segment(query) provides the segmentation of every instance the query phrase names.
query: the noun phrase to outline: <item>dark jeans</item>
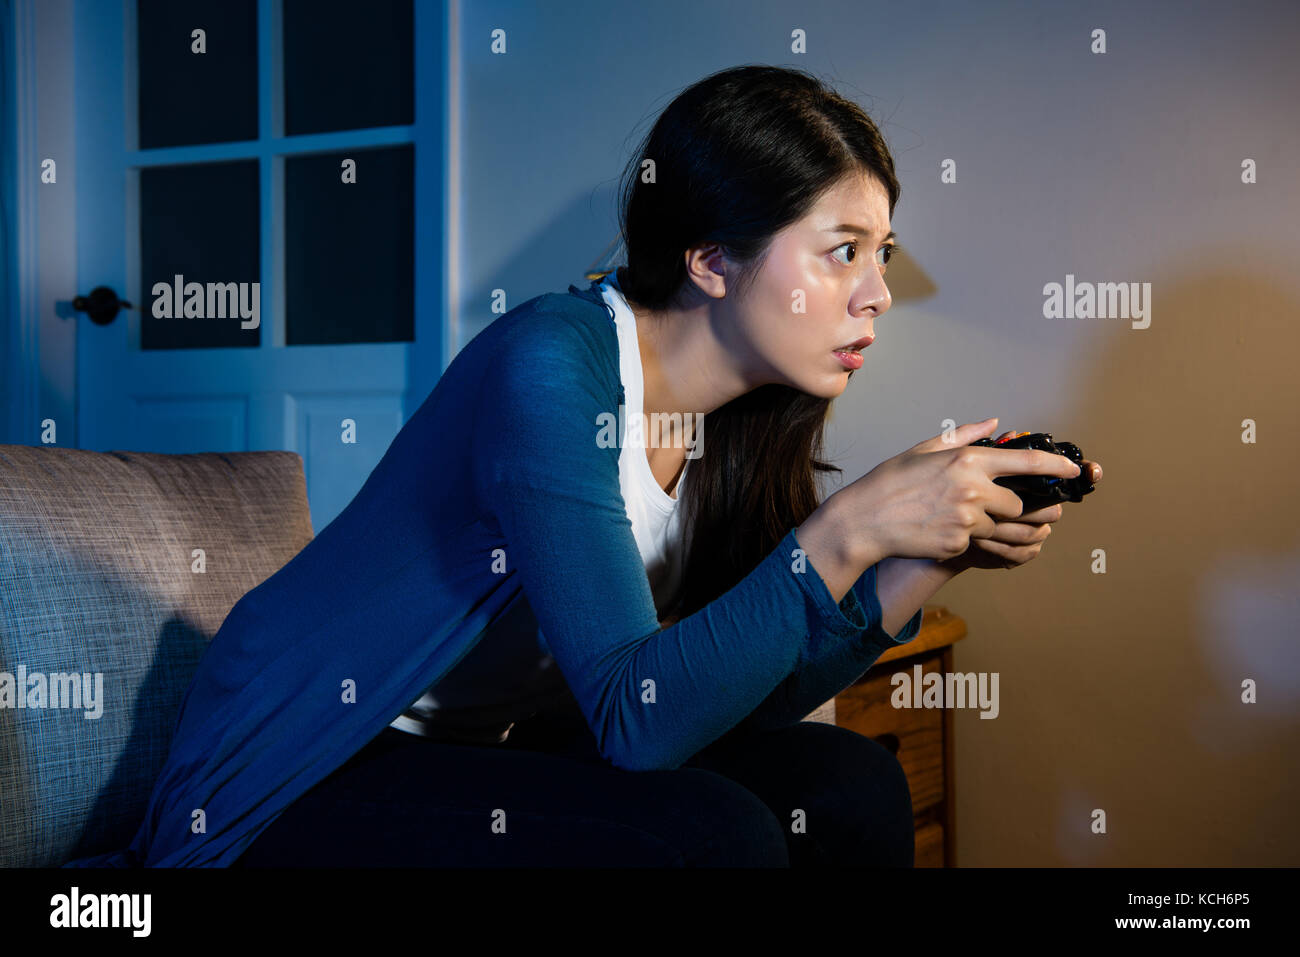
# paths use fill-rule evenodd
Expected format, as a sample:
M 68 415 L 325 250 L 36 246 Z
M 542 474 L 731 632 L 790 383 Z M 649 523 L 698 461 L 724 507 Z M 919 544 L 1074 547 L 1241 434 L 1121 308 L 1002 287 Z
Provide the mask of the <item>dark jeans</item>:
M 261 833 L 233 867 L 664 867 L 913 866 L 914 846 L 910 791 L 898 760 L 878 742 L 843 728 L 811 722 L 761 732 L 730 732 L 673 770 L 627 772 L 603 760 L 586 722 L 541 716 L 516 724 L 505 744 L 486 746 L 447 743 L 388 728 L 335 772 L 297 799 Z

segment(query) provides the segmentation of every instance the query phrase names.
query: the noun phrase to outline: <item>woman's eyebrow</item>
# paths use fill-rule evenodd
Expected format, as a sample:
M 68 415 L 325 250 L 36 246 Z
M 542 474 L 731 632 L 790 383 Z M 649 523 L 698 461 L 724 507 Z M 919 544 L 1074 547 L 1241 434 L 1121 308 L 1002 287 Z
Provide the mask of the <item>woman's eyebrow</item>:
M 870 235 L 869 231 L 864 227 L 851 224 L 841 224 L 826 229 L 822 231 L 852 233 L 867 237 Z M 892 240 L 896 238 L 896 232 L 891 230 L 882 241 Z

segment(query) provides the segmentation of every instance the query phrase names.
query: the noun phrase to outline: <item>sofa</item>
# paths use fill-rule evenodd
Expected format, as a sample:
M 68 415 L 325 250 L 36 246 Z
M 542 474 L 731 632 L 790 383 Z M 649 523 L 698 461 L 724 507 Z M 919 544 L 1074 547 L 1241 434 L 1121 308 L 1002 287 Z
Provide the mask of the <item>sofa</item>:
M 302 458 L 291 451 L 179 454 L 82 450 L 40 446 L 0 445 L 0 867 L 50 867 L 129 845 L 144 815 L 153 783 L 165 759 L 183 697 L 204 649 L 239 598 L 281 568 L 313 538 Z M 833 699 L 805 719 L 835 723 Z

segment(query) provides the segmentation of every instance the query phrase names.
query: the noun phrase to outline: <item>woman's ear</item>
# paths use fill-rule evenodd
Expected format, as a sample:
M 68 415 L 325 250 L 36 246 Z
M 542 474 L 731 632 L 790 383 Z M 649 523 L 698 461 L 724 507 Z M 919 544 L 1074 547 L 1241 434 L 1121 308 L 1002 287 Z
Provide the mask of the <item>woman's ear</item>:
M 735 264 L 729 260 L 723 248 L 717 243 L 709 243 L 686 251 L 686 281 L 706 296 L 715 299 L 722 299 L 727 291 L 729 279 L 734 286 L 737 269 Z

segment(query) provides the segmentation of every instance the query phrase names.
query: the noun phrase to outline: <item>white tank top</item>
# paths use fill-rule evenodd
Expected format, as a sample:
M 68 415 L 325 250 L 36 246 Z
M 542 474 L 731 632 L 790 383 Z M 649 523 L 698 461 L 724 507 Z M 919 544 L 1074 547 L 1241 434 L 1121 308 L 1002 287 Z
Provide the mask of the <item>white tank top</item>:
M 620 373 L 624 389 L 626 425 L 621 425 L 619 467 L 621 489 L 638 547 L 646 568 L 659 617 L 663 618 L 681 578 L 684 540 L 678 494 L 691 467 L 689 453 L 672 496 L 663 490 L 652 473 L 644 445 L 655 433 L 646 419 L 639 430 L 632 429 L 633 418 L 643 414 L 644 381 L 635 318 L 618 287 L 615 274 L 611 273 L 599 287 L 605 302 L 613 309 L 619 344 Z M 665 440 L 670 439 L 665 428 Z

